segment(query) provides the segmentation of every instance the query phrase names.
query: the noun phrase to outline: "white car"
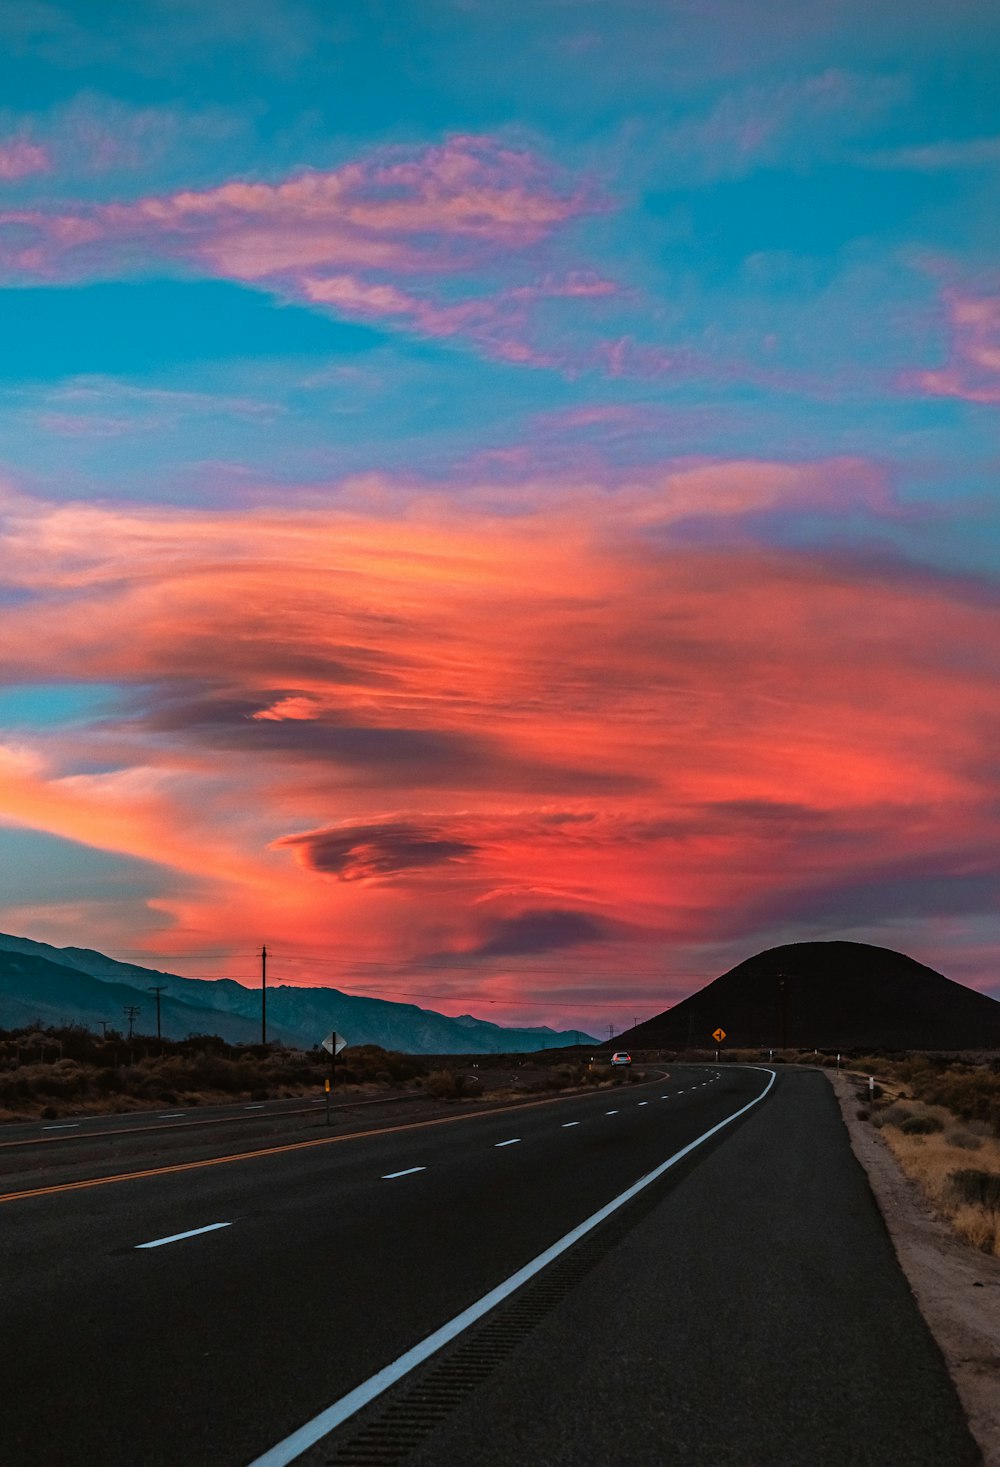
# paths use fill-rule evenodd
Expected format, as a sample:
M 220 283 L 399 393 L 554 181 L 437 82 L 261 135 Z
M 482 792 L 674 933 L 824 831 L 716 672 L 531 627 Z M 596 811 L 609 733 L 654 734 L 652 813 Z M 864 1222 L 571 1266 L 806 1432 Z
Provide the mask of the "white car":
M 631 1055 L 625 1051 L 617 1051 L 612 1054 L 610 1062 L 612 1066 L 630 1066 L 632 1063 Z

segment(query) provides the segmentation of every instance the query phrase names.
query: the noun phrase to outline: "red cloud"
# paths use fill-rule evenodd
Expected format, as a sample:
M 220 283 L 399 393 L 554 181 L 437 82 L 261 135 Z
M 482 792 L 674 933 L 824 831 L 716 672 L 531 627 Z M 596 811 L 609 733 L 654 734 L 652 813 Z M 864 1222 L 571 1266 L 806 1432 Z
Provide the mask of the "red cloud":
M 372 960 L 391 973 L 430 961 L 473 964 L 509 995 L 550 981 L 519 968 L 532 940 L 547 957 L 552 982 L 570 958 L 581 975 L 648 967 L 669 949 L 737 934 L 763 947 L 775 921 L 864 920 L 871 938 L 884 878 L 887 918 L 940 889 L 948 913 L 982 900 L 982 881 L 936 885 L 927 872 L 978 875 L 998 805 L 993 754 L 1000 615 L 988 587 L 887 562 L 771 547 L 753 537 L 755 515 L 853 502 L 872 514 L 892 509 L 878 475 L 865 465 L 745 463 L 679 465 L 617 489 L 534 482 L 498 514 L 471 488 L 462 504 L 384 491 L 380 519 L 351 504 L 347 485 L 335 505 L 218 513 L 11 501 L 0 550 L 14 592 L 0 625 L 0 662 L 22 682 L 75 678 L 122 685 L 123 711 L 68 734 L 10 741 L 0 768 L 0 818 L 163 864 L 184 875 L 157 903 L 155 927 L 169 917 L 177 946 L 236 943 L 260 933 L 279 950 L 334 949 L 347 974 Z M 860 901 L 857 870 L 884 873 Z

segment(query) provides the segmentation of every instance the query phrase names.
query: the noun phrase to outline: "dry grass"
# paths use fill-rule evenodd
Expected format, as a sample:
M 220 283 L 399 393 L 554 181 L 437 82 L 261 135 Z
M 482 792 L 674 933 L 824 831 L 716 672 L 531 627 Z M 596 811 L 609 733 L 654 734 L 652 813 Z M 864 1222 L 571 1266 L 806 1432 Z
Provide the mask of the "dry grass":
M 954 1179 L 956 1173 L 973 1168 L 977 1171 L 1000 1176 L 1000 1140 L 992 1136 L 978 1135 L 944 1107 L 909 1102 L 893 1105 L 873 1118 L 881 1122 L 882 1134 L 905 1172 L 917 1181 L 933 1206 L 965 1241 L 983 1252 L 1000 1257 L 1000 1209 L 965 1201 Z M 918 1116 L 933 1116 L 941 1122 L 944 1129 L 931 1134 L 905 1134 L 900 1125 L 902 1110 Z

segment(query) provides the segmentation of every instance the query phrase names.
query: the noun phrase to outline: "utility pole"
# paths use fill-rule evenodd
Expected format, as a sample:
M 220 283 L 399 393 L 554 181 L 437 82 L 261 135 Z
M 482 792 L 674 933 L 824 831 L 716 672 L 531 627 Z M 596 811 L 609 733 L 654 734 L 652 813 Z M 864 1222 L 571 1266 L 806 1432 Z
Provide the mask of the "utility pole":
M 614 1034 L 614 1029 L 613 1024 L 609 1024 L 608 1028 L 609 1032 L 609 1042 L 613 1038 Z
M 131 1043 L 133 1036 L 133 1029 L 134 1023 L 141 1011 L 140 1007 L 136 1005 L 126 1005 L 123 1008 L 124 1017 L 128 1020 L 129 1027 L 128 1032 L 128 1038 Z
M 261 1043 L 263 1047 L 267 1044 L 266 1036 L 266 975 L 267 953 L 266 946 L 262 945 L 261 954 Z
M 158 1041 L 161 1041 L 161 1006 L 160 994 L 167 989 L 165 985 L 151 987 L 150 991 L 155 995 L 156 1007 L 156 1033 Z

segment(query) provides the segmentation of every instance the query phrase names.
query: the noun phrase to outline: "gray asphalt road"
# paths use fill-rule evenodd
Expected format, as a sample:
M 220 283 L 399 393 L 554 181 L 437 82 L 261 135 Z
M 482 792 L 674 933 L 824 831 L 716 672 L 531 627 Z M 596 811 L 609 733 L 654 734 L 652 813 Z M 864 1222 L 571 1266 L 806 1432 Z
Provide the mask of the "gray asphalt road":
M 181 1108 L 165 1106 L 157 1110 L 78 1117 L 53 1121 L 40 1120 L 5 1124 L 0 1129 L 0 1154 L 15 1149 L 42 1149 L 114 1135 L 130 1136 L 145 1133 L 159 1134 L 222 1125 L 251 1125 L 261 1120 L 313 1115 L 325 1108 L 325 1096 L 302 1096 L 259 1102 L 238 1102 L 224 1105 Z M 392 1103 L 407 1098 L 407 1092 L 400 1091 L 377 1097 L 359 1095 L 335 1096 L 332 1105 L 335 1110 L 363 1105 Z
M 159 1467 L 243 1467 L 463 1310 L 672 1154 L 757 1096 L 769 1077 L 757 1070 L 674 1070 L 669 1082 L 169 1174 L 11 1202 L 0 1207 L 2 1442 L 5 1467 L 146 1464 Z M 784 1074 L 769 1098 L 621 1210 L 524 1291 L 520 1322 L 510 1323 L 518 1295 L 302 1461 L 534 1463 L 638 1462 L 891 1463 L 962 1467 L 977 1460 L 950 1385 L 907 1291 L 821 1075 Z M 414 1411 L 413 1390 L 447 1367 L 435 1411 Z M 393 1431 L 391 1412 L 408 1413 L 408 1434 Z M 479 1349 L 474 1369 L 459 1353 Z

